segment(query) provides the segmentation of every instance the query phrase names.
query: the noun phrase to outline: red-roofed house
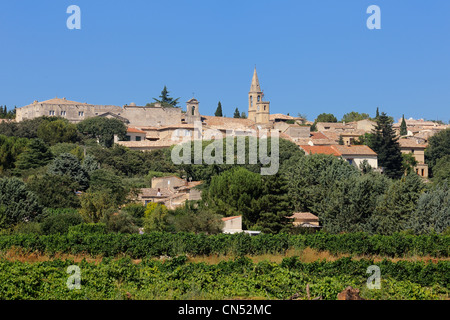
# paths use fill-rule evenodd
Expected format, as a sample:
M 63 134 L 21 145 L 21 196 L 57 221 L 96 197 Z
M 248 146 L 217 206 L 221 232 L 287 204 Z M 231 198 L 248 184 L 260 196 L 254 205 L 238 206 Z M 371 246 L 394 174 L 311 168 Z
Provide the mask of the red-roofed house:
M 363 145 L 352 145 L 348 146 L 342 145 L 320 146 L 300 145 L 300 148 L 304 150 L 306 155 L 315 154 L 324 154 L 333 155 L 341 158 L 347 160 L 350 164 L 356 166 L 358 169 L 360 165 L 366 159 L 368 163 L 374 170 L 378 168 L 377 154 L 371 149 L 367 146 Z

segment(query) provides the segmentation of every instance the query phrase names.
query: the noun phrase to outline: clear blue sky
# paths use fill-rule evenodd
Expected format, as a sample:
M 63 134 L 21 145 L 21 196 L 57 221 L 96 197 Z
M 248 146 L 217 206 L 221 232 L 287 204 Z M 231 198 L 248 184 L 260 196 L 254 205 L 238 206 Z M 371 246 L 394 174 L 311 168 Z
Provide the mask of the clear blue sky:
M 165 84 L 173 97 L 179 97 L 183 107 L 194 91 L 202 114 L 212 115 L 220 99 L 226 116 L 232 116 L 235 108 L 247 112 L 247 98 L 254 66 L 257 66 L 259 79 L 267 100 L 271 101 L 271 113 L 306 114 L 311 121 L 322 112 L 333 113 L 340 119 L 344 113 L 352 111 L 365 112 L 373 116 L 377 107 L 397 119 L 404 113 L 406 117 L 450 120 L 450 1 L 382 0 L 311 0 L 307 1 L 267 0 L 151 0 L 70 0 L 1 0 L 0 5 L 0 105 L 21 107 L 37 100 L 42 101 L 56 96 L 93 104 L 123 105 L 132 102 L 143 105 L 159 95 Z M 66 8 L 73 3 L 81 8 L 81 30 L 68 30 Z M 381 8 L 381 30 L 368 30 L 366 8 L 373 3 Z

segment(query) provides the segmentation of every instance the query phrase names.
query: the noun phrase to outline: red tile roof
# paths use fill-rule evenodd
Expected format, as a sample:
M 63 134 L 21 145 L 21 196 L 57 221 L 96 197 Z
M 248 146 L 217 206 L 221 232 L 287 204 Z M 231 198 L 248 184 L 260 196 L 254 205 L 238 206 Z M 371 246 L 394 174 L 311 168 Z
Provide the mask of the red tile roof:
M 146 132 L 136 128 L 130 127 L 128 127 L 127 130 L 127 132 L 132 133 L 137 133 L 146 134 Z
M 316 146 L 304 145 L 300 145 L 300 149 L 301 147 L 306 153 L 311 154 L 327 154 L 337 156 L 341 156 L 341 154 L 330 146 Z

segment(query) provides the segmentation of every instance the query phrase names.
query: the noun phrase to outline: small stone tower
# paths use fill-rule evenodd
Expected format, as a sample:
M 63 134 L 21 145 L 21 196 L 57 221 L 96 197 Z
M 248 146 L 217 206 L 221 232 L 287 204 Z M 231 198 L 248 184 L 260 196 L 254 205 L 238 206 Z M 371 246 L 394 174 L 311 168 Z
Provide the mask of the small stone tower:
M 260 86 L 256 70 L 256 67 L 255 67 L 253 76 L 251 86 L 249 93 L 249 101 L 248 118 L 258 123 L 266 124 L 269 123 L 270 107 L 270 102 L 263 100 L 264 95 L 260 87 Z
M 194 98 L 193 98 L 188 101 L 187 102 L 187 108 L 185 120 L 187 124 L 192 124 L 196 121 L 201 121 L 201 118 L 199 110 L 199 101 Z

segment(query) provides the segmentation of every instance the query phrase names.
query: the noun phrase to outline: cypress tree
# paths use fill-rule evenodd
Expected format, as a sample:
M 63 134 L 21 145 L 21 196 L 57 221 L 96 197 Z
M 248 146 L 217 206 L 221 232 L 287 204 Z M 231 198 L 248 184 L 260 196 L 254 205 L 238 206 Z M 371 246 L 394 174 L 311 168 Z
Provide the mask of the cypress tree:
M 217 117 L 223 117 L 221 102 L 219 100 L 218 105 L 218 106 L 216 110 L 215 115 Z
M 375 119 L 378 119 L 380 115 L 379 112 L 379 108 L 377 107 L 376 111 L 376 115 Z
M 408 135 L 407 134 L 407 127 L 406 122 L 403 114 L 402 119 L 402 120 L 400 128 L 400 136 Z
M 344 141 L 342 135 L 339 135 L 338 145 L 339 144 L 340 145 L 344 145 Z
M 394 130 L 392 127 L 392 120 L 383 111 L 380 116 L 376 120 L 377 123 L 374 129 L 372 138 L 369 143 L 370 148 L 377 153 L 379 166 L 383 167 L 384 173 L 391 178 L 399 178 L 403 175 L 402 162 L 403 158 L 400 149 L 399 143 Z
M 236 108 L 234 114 L 234 116 L 232 117 L 237 118 L 241 118 L 240 113 L 238 109 L 239 108 Z

